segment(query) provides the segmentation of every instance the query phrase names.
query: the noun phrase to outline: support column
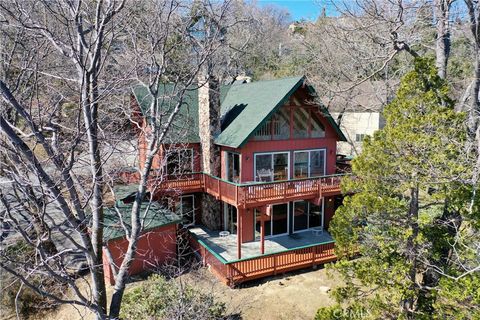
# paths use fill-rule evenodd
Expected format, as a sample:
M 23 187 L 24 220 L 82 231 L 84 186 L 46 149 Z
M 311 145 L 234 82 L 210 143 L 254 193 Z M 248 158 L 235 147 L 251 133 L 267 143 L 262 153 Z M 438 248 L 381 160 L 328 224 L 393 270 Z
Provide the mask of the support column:
M 237 209 L 237 259 L 241 259 L 241 254 L 242 236 L 242 210 L 238 208 Z
M 262 211 L 261 218 L 261 238 L 260 249 L 262 256 L 265 252 L 264 244 L 265 240 L 265 216 Z

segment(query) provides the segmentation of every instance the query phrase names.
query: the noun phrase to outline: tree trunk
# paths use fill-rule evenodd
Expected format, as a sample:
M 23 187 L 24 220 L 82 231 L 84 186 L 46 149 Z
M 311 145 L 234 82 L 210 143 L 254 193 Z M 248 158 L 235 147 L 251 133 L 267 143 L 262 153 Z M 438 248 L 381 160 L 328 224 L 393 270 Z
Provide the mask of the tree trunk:
M 436 65 L 438 69 L 438 74 L 441 78 L 445 79 L 447 74 L 447 68 L 451 45 L 450 40 L 450 32 L 449 13 L 451 2 L 451 0 L 435 0 L 434 4 L 434 8 L 436 23 L 436 29 L 437 33 L 436 42 L 436 47 L 435 51 L 436 55 Z
M 412 234 L 407 239 L 406 251 L 407 259 L 410 264 L 410 268 L 408 276 L 410 283 L 410 294 L 402 303 L 402 309 L 407 318 L 412 320 L 416 318 L 415 313 L 417 306 L 417 298 L 418 286 L 416 285 L 418 245 L 417 240 L 419 232 L 418 220 L 419 204 L 418 192 L 419 194 L 418 186 L 410 189 L 410 205 L 408 215 L 408 226 L 411 230 Z

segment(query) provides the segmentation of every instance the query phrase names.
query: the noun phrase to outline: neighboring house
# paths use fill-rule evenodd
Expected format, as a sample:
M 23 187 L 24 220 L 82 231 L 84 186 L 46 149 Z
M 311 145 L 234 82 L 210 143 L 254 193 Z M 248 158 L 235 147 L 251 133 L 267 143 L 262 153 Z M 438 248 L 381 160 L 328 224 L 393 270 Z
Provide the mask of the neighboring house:
M 326 109 L 311 102 L 316 93 L 302 76 L 282 79 L 221 86 L 221 132 L 212 138 L 218 151 L 221 167 L 219 176 L 203 173 L 202 163 L 213 163 L 216 159 L 208 159 L 210 153 L 202 153 L 201 140 L 199 136 L 199 120 L 208 110 L 208 99 L 198 99 L 198 90 L 189 91 L 185 103 L 154 162 L 150 190 L 156 198 L 161 200 L 181 217 L 191 236 L 191 244 L 204 263 L 225 283 L 232 285 L 249 280 L 325 263 L 336 259 L 333 251 L 334 241 L 327 231 L 336 207 L 341 203 L 340 181 L 341 175 L 336 173 L 337 142 L 347 140 Z M 150 106 L 151 98 L 143 86 L 133 89 L 132 109 L 139 115 Z M 201 202 L 212 196 L 221 209 L 214 213 L 219 223 L 206 222 L 207 211 Z M 141 168 L 145 160 L 145 136 L 139 134 L 139 155 Z M 163 102 L 168 100 L 171 86 L 166 85 L 161 88 L 163 93 L 159 101 L 160 108 L 170 108 Z M 141 124 L 147 131 L 151 120 L 145 119 Z
M 392 97 L 396 86 L 395 82 L 389 83 L 377 81 L 367 81 L 348 91 L 348 93 L 337 94 L 329 101 L 324 101 L 329 111 L 344 133 L 348 141 L 339 143 L 337 152 L 346 156 L 352 157 L 358 155 L 362 150 L 362 143 L 366 135 L 372 136 L 374 132 L 384 127 L 385 122 L 382 116 L 383 109 Z

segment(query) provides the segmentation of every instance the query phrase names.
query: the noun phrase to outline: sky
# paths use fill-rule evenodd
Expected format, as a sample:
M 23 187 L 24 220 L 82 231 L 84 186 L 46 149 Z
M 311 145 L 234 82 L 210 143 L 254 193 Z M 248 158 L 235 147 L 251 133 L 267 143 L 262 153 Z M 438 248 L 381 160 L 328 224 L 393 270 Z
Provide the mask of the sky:
M 303 18 L 309 20 L 315 20 L 321 12 L 322 8 L 322 3 L 325 3 L 327 1 L 317 0 L 257 0 L 258 5 L 274 5 L 285 8 L 289 11 L 291 15 L 293 20 L 299 20 Z M 327 9 L 327 15 L 329 10 Z

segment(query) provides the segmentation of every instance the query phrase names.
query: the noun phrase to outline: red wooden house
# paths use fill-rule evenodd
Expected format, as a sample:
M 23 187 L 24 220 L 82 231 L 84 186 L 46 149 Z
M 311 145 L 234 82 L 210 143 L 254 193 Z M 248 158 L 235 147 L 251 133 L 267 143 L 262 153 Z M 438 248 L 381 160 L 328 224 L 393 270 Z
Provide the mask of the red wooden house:
M 212 138 L 218 151 L 221 167 L 217 175 L 203 173 L 202 165 L 208 155 L 202 153 L 201 140 L 199 136 L 199 120 L 207 107 L 199 103 L 197 90 L 190 91 L 169 135 L 154 161 L 154 169 L 160 179 L 153 179 L 149 189 L 155 194 L 171 197 L 170 204 L 183 219 L 183 225 L 187 227 L 191 236 L 191 244 L 206 265 L 227 284 L 234 284 L 257 278 L 324 263 L 335 260 L 333 249 L 334 241 L 328 232 L 328 227 L 340 195 L 339 183 L 342 175 L 336 172 L 336 141 L 346 141 L 345 137 L 328 112 L 314 101 L 315 92 L 302 76 L 276 80 L 237 84 L 220 87 L 221 110 L 221 130 Z M 204 223 L 206 195 L 213 196 L 220 205 L 216 213 L 219 222 L 215 225 Z M 138 87 L 133 90 L 132 106 L 138 112 L 147 109 L 151 100 L 144 87 Z M 145 135 L 139 134 L 140 167 L 145 160 Z M 144 128 L 148 127 L 148 121 L 140 121 Z M 166 98 L 169 86 L 164 87 Z

